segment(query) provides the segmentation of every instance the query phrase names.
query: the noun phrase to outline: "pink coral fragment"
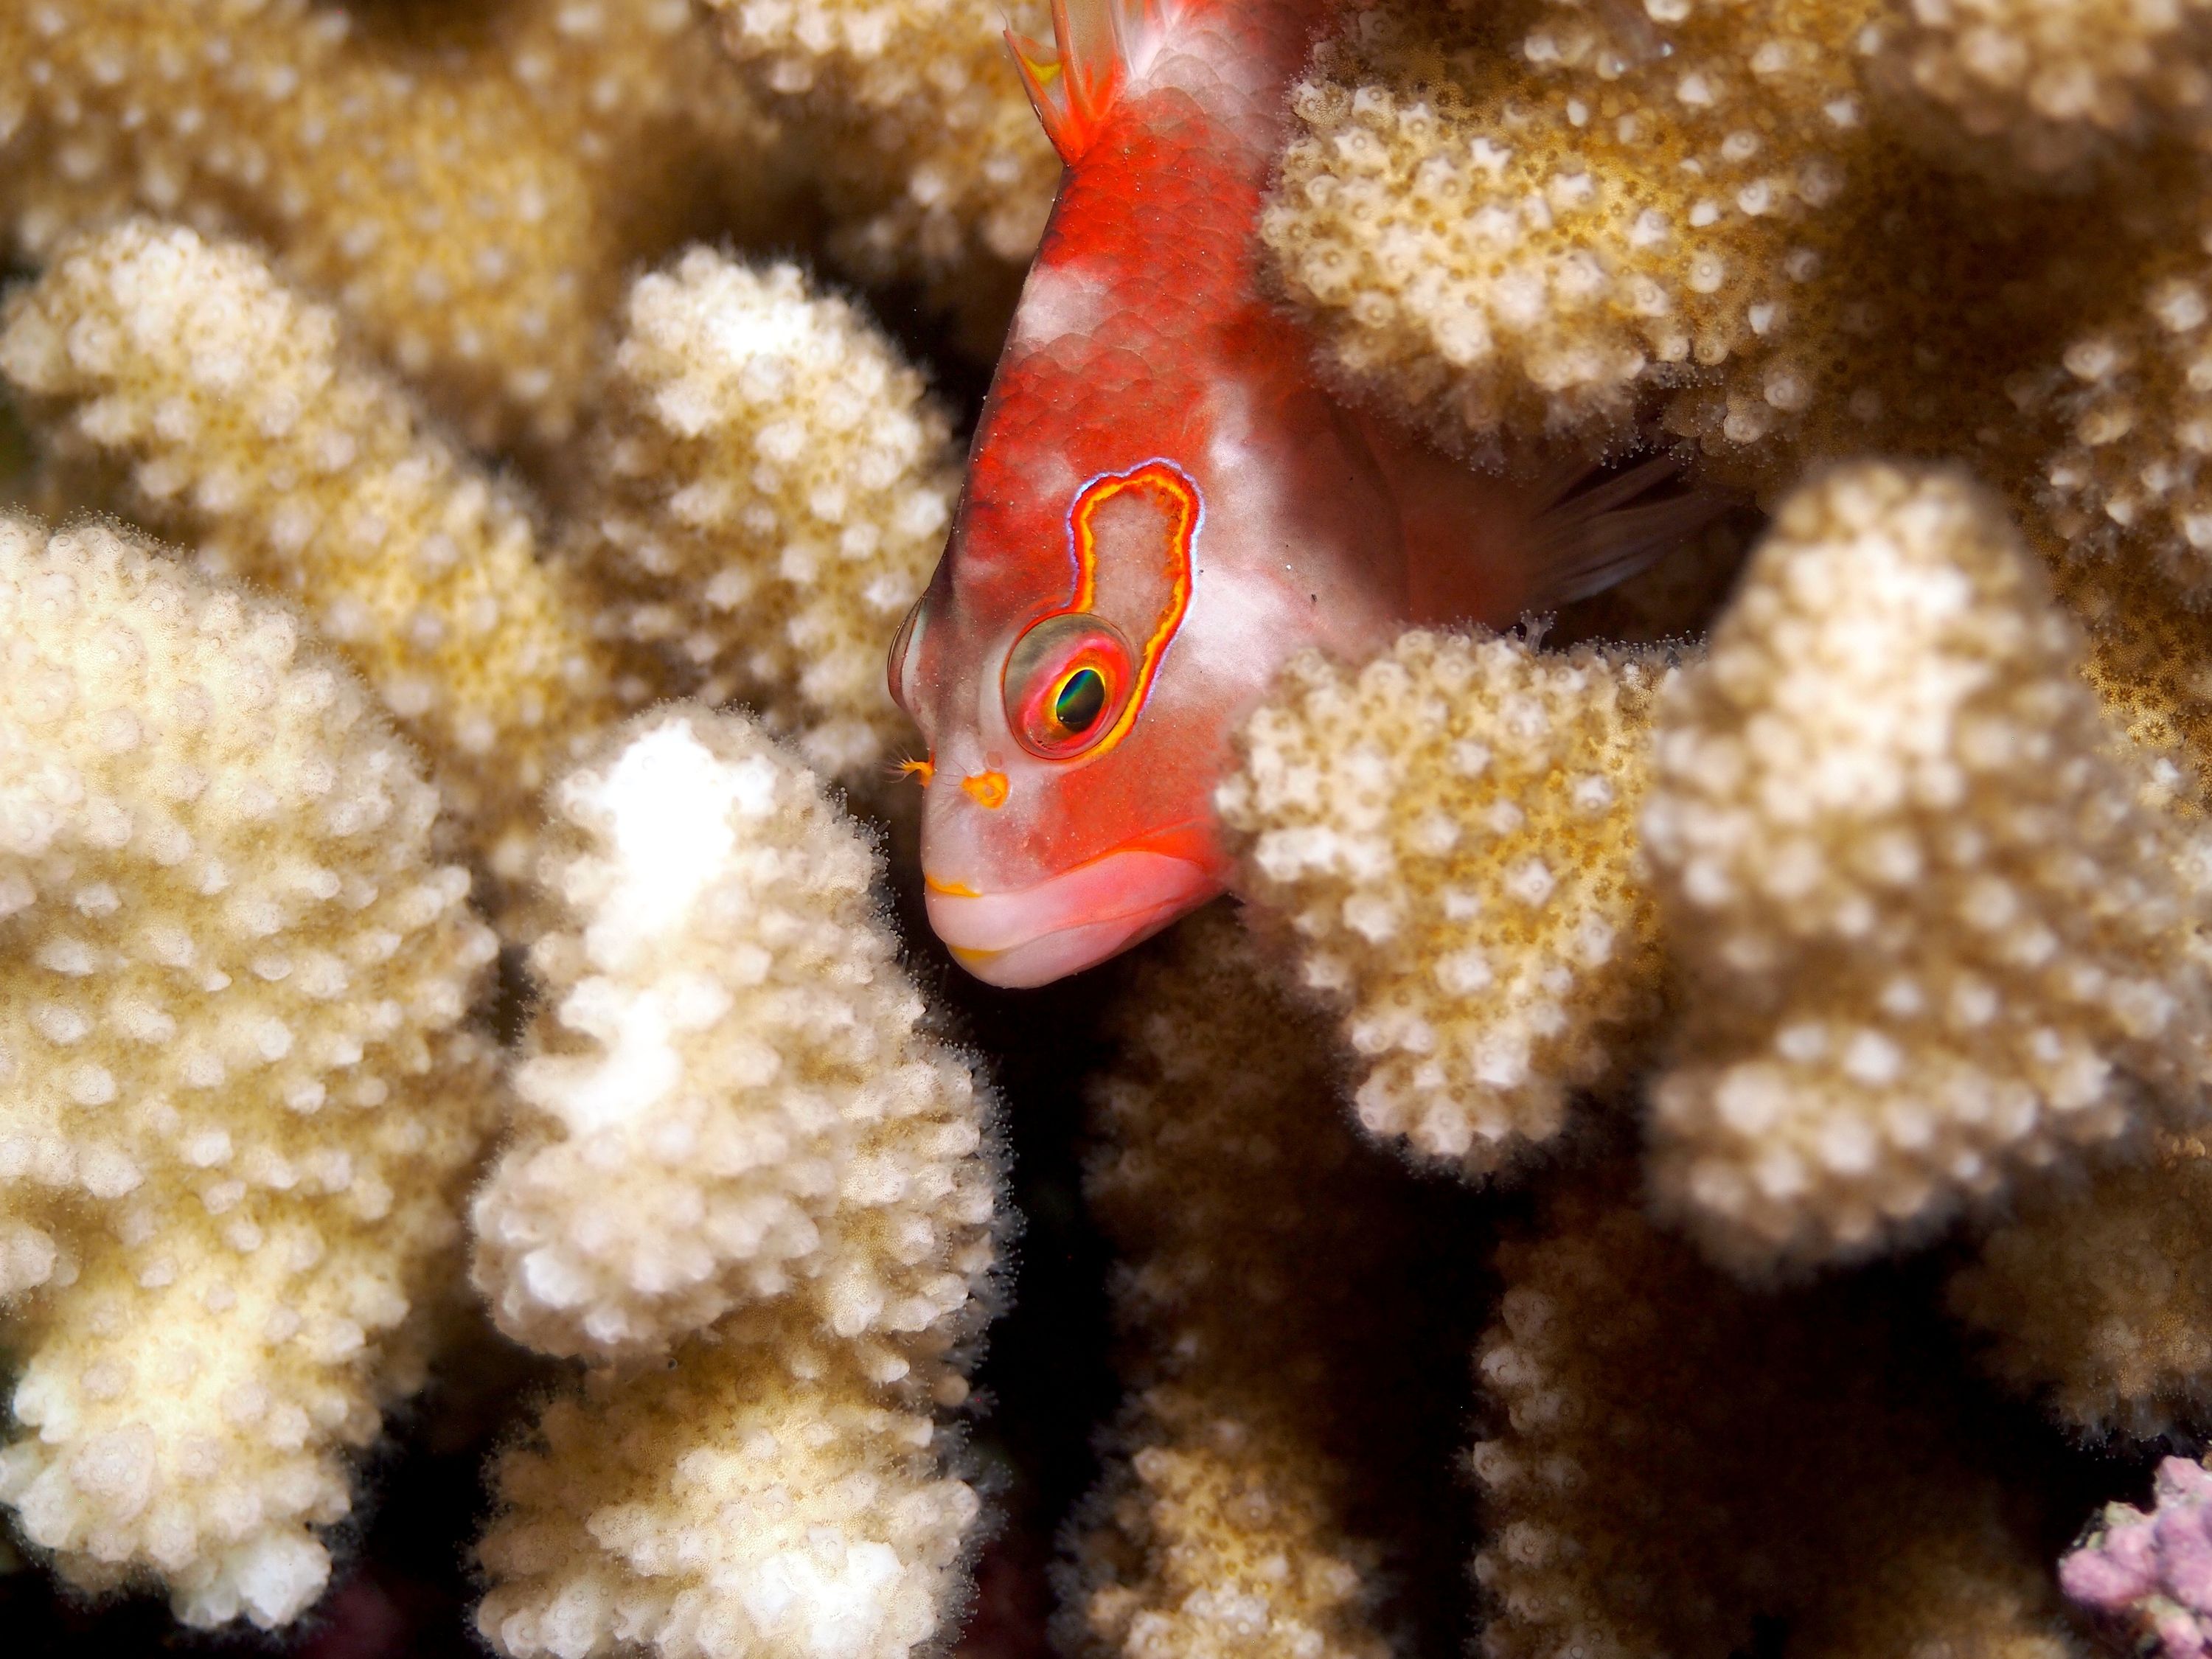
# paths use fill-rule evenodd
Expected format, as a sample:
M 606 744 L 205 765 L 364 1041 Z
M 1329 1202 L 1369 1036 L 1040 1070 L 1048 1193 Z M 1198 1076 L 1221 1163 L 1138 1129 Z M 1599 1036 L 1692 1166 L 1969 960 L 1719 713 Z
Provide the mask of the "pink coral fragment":
M 2154 1508 L 2148 1513 L 2119 1503 L 2108 1505 L 2083 1544 L 2063 1559 L 2059 1581 L 2069 1598 L 2090 1609 L 2130 1624 L 2166 1659 L 2200 1659 L 2212 1650 L 2212 1472 L 2197 1462 L 2174 1456 L 2163 1462 L 2154 1480 Z

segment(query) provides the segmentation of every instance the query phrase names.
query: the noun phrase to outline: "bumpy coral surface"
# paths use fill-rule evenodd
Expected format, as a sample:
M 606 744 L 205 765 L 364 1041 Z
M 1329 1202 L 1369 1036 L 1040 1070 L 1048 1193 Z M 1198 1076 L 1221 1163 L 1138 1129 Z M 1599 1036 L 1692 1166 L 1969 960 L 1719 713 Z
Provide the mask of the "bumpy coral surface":
M 1344 1010 L 1344 1036 L 1365 1065 L 1355 1100 L 1364 1125 L 1478 1175 L 1496 1170 L 1561 1128 L 1570 1090 L 1616 1079 L 1659 1008 L 1655 914 L 1636 860 L 1633 830 L 1648 772 L 1648 709 L 1668 671 L 1658 656 L 1586 649 L 1547 656 L 1509 636 L 1458 637 L 1415 631 L 1376 660 L 1353 671 L 1312 655 L 1294 664 L 1239 738 L 1243 763 L 1218 793 L 1219 811 L 1242 844 L 1243 882 L 1261 906 L 1287 919 L 1302 983 Z
M 996 1164 L 968 1065 L 933 1041 L 871 890 L 878 866 L 869 841 L 829 803 L 822 781 L 745 718 L 678 705 L 625 727 L 603 760 L 574 772 L 554 793 L 566 827 L 543 873 L 569 916 L 532 954 L 548 999 L 515 1086 L 530 1109 L 476 1203 L 477 1279 L 507 1329 L 541 1350 L 613 1360 L 678 1347 L 667 1362 L 597 1375 L 582 1395 L 558 1398 L 496 1470 L 502 1509 L 480 1549 L 495 1583 L 478 1626 L 505 1655 L 811 1653 L 827 1659 L 896 1659 L 933 1634 L 964 1584 L 963 1540 L 980 1506 L 972 1488 L 949 1475 L 932 1409 L 966 1397 L 952 1351 L 985 1315 L 996 1253 Z
M 249 246 L 208 242 L 191 230 L 137 220 L 61 250 L 39 281 L 12 297 L 0 325 L 0 374 L 30 399 L 66 450 L 128 468 L 128 504 L 144 519 L 200 546 L 202 564 L 295 594 L 436 760 L 439 781 L 468 819 L 484 856 L 510 878 L 527 872 L 539 789 L 617 705 L 616 669 L 590 636 L 588 602 L 571 572 L 539 562 L 537 532 L 520 497 L 428 428 L 406 392 L 344 350 L 336 315 L 287 288 Z
M 592 361 L 593 335 L 629 264 L 674 243 L 705 200 L 772 202 L 767 131 L 684 0 L 532 0 L 453 9 L 419 33 L 398 26 L 416 10 L 282 0 L 22 0 L 0 12 L 0 230 L 18 258 L 43 262 L 66 234 L 134 208 L 260 238 L 292 275 L 338 300 L 349 319 L 481 441 L 559 438 L 572 424 Z
M 2192 1115 L 2212 1057 L 2212 995 L 2194 939 L 2205 913 L 2205 855 L 2168 816 L 2136 805 L 2143 775 L 2075 674 L 2082 642 L 1994 504 L 1954 477 L 1870 465 L 1834 473 L 1787 502 L 1700 664 L 1663 701 L 1646 836 L 1686 982 L 1679 1062 L 1654 1089 L 1655 1176 L 1662 1195 L 1719 1255 L 1744 1264 L 1857 1252 L 1999 1188 L 2011 1174 L 2128 1131 L 2143 1086 Z
M 2148 563 L 2126 558 L 2068 559 L 2055 563 L 2054 586 L 2063 603 L 2084 626 L 2089 651 L 2080 672 L 2099 693 L 2110 719 L 2126 732 L 2152 770 L 2151 791 L 2188 814 L 2203 811 L 2208 765 L 2212 765 L 2212 682 L 2200 665 L 2212 656 L 2212 611 L 2195 608 Z
M 897 1408 L 838 1351 L 810 1345 L 805 1328 L 765 1322 L 740 1342 L 695 1341 L 664 1370 L 594 1376 L 582 1395 L 554 1401 L 528 1441 L 497 1463 L 495 1490 L 505 1512 L 481 1544 L 480 1559 L 495 1583 L 478 1610 L 478 1628 L 495 1650 L 514 1659 L 646 1653 L 697 1659 L 772 1652 L 822 1659 L 900 1659 L 929 1639 L 960 1594 L 965 1539 L 981 1509 L 975 1489 L 944 1472 L 939 1431 L 927 1412 Z
M 1320 327 L 1329 362 L 1367 393 L 1426 421 L 1455 442 L 1491 447 L 1501 428 L 1616 443 L 1662 403 L 1668 426 L 1698 436 L 1717 470 L 1761 478 L 1800 453 L 1917 441 L 1950 447 L 2005 409 L 1990 368 L 2018 350 L 2019 319 L 2003 307 L 1949 304 L 2018 261 L 2002 250 L 2008 227 L 1966 184 L 1929 169 L 1871 117 L 1852 45 L 1883 10 L 1868 3 L 1747 7 L 1717 0 L 1663 0 L 1661 4 L 1604 9 L 1564 3 L 1367 12 L 1322 49 L 1291 99 L 1300 125 L 1261 226 L 1289 291 Z M 1924 317 L 1923 359 L 1870 346 Z M 1933 374 L 1937 352 L 1966 373 Z
M 529 1111 L 475 1206 L 477 1278 L 509 1334 L 545 1352 L 609 1357 L 651 1351 L 745 1303 L 797 1295 L 840 1338 L 901 1340 L 937 1328 L 957 1328 L 993 1255 L 994 1173 L 981 1149 L 984 1103 L 964 1063 L 924 1035 L 924 1004 L 901 973 L 871 890 L 878 859 L 830 801 L 821 782 L 746 721 L 679 708 L 625 729 L 618 751 L 566 777 L 552 797 L 566 832 L 542 874 L 574 921 L 539 941 L 532 959 L 549 1009 L 514 1083 Z M 866 1364 L 878 1382 L 898 1381 L 908 1362 L 889 1348 Z
M 2070 558 L 2153 559 L 2194 608 L 2202 609 L 2212 585 L 2212 252 L 2198 204 L 2204 185 L 2191 169 L 2166 187 L 2182 198 L 2162 236 L 2123 246 L 2128 263 L 2081 325 L 2055 342 L 2047 362 L 2014 380 L 2011 392 L 2045 447 L 2025 485 Z
M 610 589 L 616 628 L 634 641 L 659 642 L 672 659 L 671 678 L 708 702 L 740 696 L 761 707 L 817 766 L 860 775 L 908 727 L 884 692 L 884 645 L 934 568 L 959 480 L 947 419 L 881 331 L 843 299 L 814 295 L 788 264 L 755 270 L 701 248 L 632 287 L 580 514 L 578 551 Z
M 2201 1135 L 2160 1134 L 2148 1162 L 2099 1173 L 2083 1184 L 2034 1192 L 1981 1243 L 1979 1258 L 1954 1276 L 1948 1292 L 1952 1309 L 1988 1341 L 1989 1367 L 2008 1384 L 2040 1396 L 2061 1419 L 2084 1433 L 2102 1437 L 2118 1431 L 2143 1438 L 2187 1429 L 2212 1401 L 2212 1151 Z
M 2124 1504 L 2109 1504 L 2082 1543 L 2060 1563 L 2060 1582 L 2072 1600 L 2112 1619 L 2138 1638 L 2138 1651 L 2156 1651 L 2165 1659 L 2198 1659 L 2212 1648 L 2212 1472 L 2190 1459 L 2170 1457 L 2162 1462 L 2156 1474 L 2154 1509 L 2148 1514 Z
M 1719 1656 L 1746 1648 L 1760 1619 L 1786 1620 L 1796 1650 L 1827 1656 L 1950 1651 L 2051 1659 L 2072 1653 L 2040 1563 L 2008 1524 L 1997 1483 L 1957 1454 L 1952 1402 L 1923 1375 L 1885 1315 L 1845 1287 L 1780 1300 L 1743 1291 L 1653 1227 L 1617 1195 L 1576 1190 L 1554 1202 L 1540 1232 L 1500 1248 L 1500 1318 L 1483 1340 L 1476 1365 L 1496 1425 L 1469 1458 L 1487 1497 L 1486 1538 L 1474 1566 L 1491 1611 L 1481 1648 L 1489 1659 L 1580 1653 L 1601 1659 L 1656 1652 Z
M 2206 9 L 2194 0 L 2160 3 L 2099 4 L 2096 0 L 1913 0 L 1887 23 L 1881 46 L 1886 81 L 1946 112 L 1961 137 L 1983 143 L 1992 156 L 2034 177 L 2065 174 L 2094 160 L 2116 159 L 2159 125 L 2198 127 L 2212 108 L 2212 79 L 2204 69 Z
M 1352 1388 L 1346 1357 L 1362 1330 L 1360 1304 L 1395 1241 L 1360 1201 L 1384 1176 L 1338 1115 L 1325 1049 L 1261 981 L 1233 923 L 1214 913 L 1188 925 L 1170 951 L 1132 981 L 1117 1018 L 1121 1058 L 1096 1085 L 1102 1142 L 1092 1159 L 1086 1188 L 1125 1258 L 1116 1307 L 1133 1349 L 1124 1369 L 1133 1385 L 1103 1481 L 1077 1516 L 1061 1618 L 1063 1646 L 1089 1656 L 1378 1659 L 1389 1650 L 1373 1623 L 1374 1549 L 1346 1534 L 1346 1472 L 1330 1424 Z
M 454 1270 L 462 1193 L 494 1109 L 486 1045 L 460 1025 L 494 942 L 465 910 L 466 873 L 431 860 L 436 797 L 348 672 L 310 647 L 291 612 L 196 574 L 120 532 L 89 527 L 55 536 L 17 516 L 0 520 L 0 1285 L 7 1345 L 21 1354 L 0 1491 L 23 1536 L 82 1586 L 159 1578 L 187 1623 L 287 1623 L 320 1594 L 331 1562 L 318 1529 L 349 1511 L 348 1453 L 375 1437 L 383 1406 L 421 1383 L 422 1314 Z
M 1028 0 L 1005 8 L 975 0 L 705 0 L 720 21 L 723 42 L 757 97 L 794 127 L 802 152 L 842 222 L 832 243 L 858 275 L 921 280 L 986 328 L 1002 322 L 1042 229 L 1060 167 L 1032 112 L 1001 38 L 1007 27 L 1048 38 L 1046 9 Z

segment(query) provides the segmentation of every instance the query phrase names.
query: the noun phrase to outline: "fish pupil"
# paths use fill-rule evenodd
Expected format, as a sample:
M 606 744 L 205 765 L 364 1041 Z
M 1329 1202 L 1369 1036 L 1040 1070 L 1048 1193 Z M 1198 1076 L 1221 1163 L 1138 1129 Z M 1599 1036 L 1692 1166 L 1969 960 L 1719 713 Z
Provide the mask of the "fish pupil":
M 1056 693 L 1053 707 L 1054 716 L 1062 729 L 1072 735 L 1086 731 L 1098 720 L 1106 702 L 1106 688 L 1102 676 L 1095 668 L 1085 666 L 1068 677 Z

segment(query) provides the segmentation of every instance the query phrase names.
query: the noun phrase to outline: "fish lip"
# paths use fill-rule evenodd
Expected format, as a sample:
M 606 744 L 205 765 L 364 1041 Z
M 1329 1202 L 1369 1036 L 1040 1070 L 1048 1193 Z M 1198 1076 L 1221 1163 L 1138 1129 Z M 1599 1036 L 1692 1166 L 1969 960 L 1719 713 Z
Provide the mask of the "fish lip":
M 1096 964 L 1160 930 L 1223 890 L 1224 872 L 1217 865 L 1141 845 L 1125 846 L 1023 888 L 982 893 L 953 891 L 956 884 L 925 877 L 925 903 L 933 929 L 964 969 L 984 982 L 1006 988 L 1027 988 L 1044 984 Z

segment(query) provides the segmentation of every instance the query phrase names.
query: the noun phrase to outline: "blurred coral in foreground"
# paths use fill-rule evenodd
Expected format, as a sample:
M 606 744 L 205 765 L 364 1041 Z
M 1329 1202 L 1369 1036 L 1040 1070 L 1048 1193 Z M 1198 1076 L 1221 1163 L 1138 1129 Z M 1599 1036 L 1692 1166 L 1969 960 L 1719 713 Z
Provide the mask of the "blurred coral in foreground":
M 1790 497 L 1698 663 L 1662 699 L 1646 838 L 1687 977 L 1679 1060 L 1654 1085 L 1655 1182 L 1718 1257 L 1744 1262 L 1865 1252 L 2079 1146 L 2116 1139 L 2146 1114 L 2145 1093 L 2185 1124 L 2197 1119 L 2212 1070 L 2212 994 L 2199 941 L 2212 914 L 2212 853 L 2167 813 L 2136 804 L 2147 777 L 2078 676 L 2082 643 L 1996 506 L 1953 477 L 1869 465 L 1835 473 Z

